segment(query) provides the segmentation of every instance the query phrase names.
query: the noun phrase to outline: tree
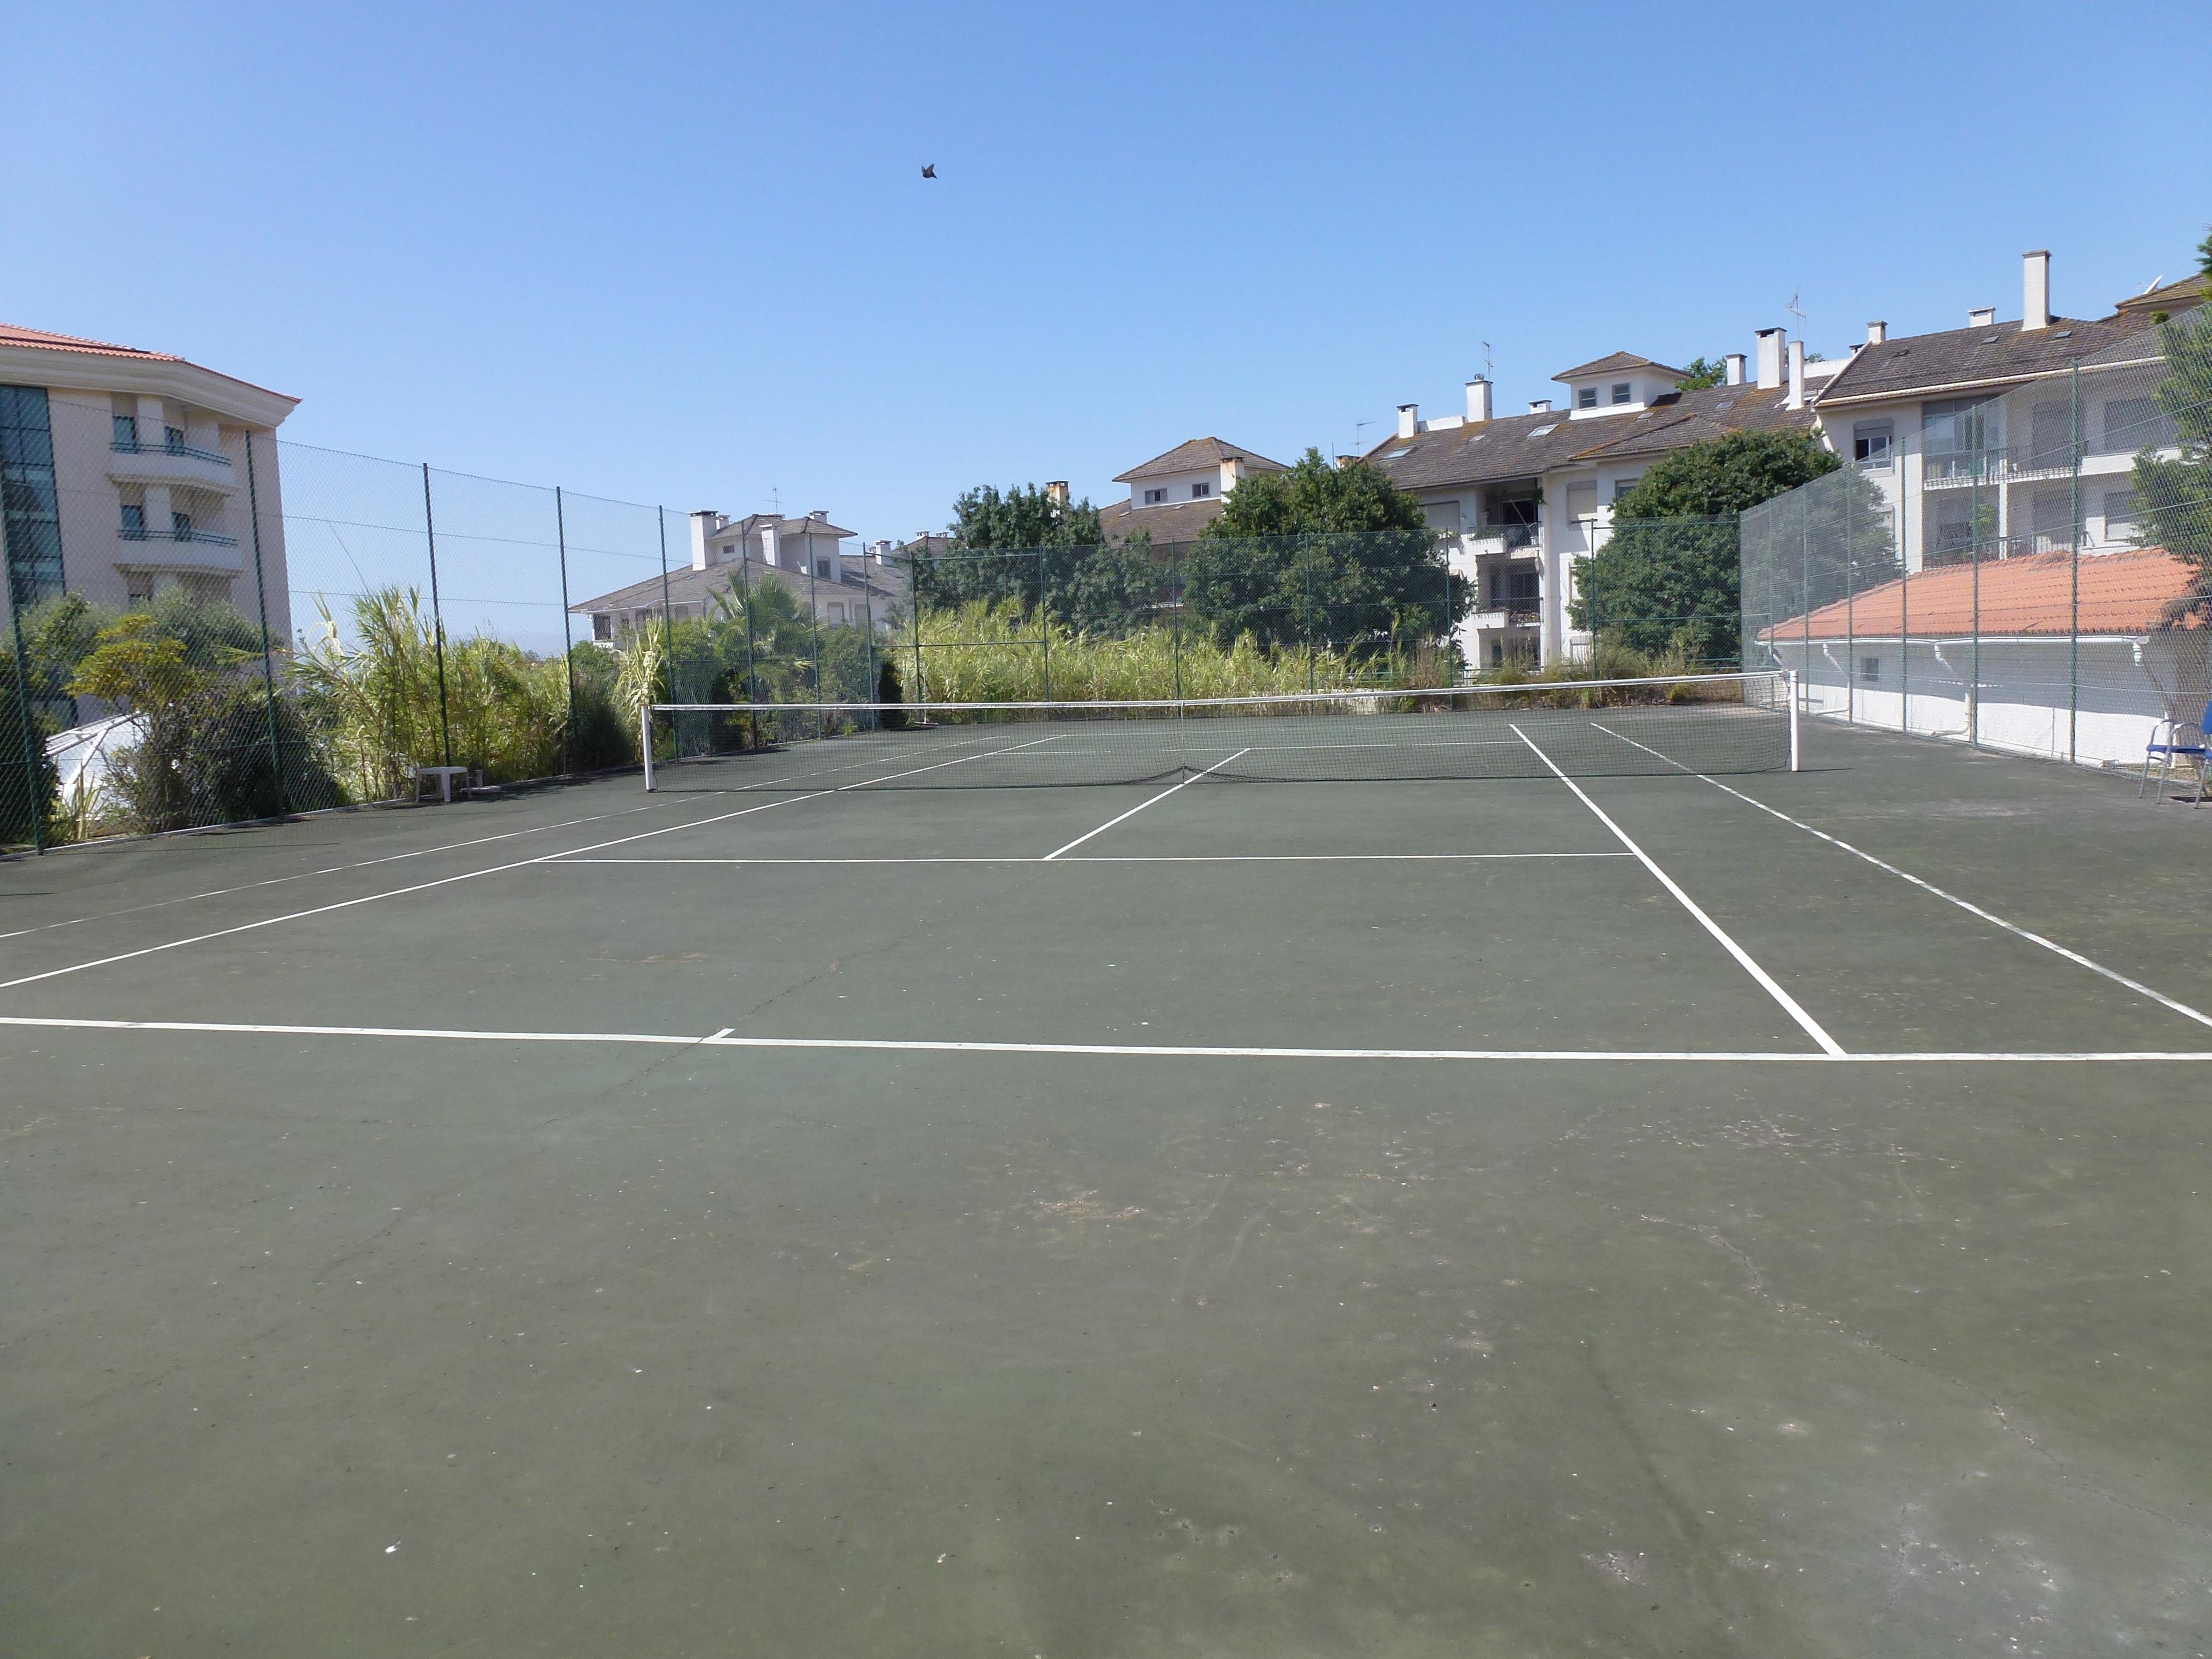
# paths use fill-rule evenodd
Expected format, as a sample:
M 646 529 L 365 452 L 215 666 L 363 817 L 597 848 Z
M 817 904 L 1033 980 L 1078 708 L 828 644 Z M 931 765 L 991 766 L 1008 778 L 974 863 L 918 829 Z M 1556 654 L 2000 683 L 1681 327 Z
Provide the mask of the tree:
M 1030 611 L 1047 597 L 1069 592 L 1085 555 L 1105 541 L 1097 511 L 1086 499 L 1073 502 L 1057 499 L 1033 483 L 1001 491 L 989 484 L 969 489 L 957 498 L 947 533 L 951 545 L 946 555 L 920 560 L 916 574 L 917 599 L 925 605 L 947 609 L 978 600 L 994 605 L 1011 599 Z
M 2133 483 L 2151 535 L 2148 537 L 2191 567 L 2191 591 L 2169 603 L 2160 621 L 2172 627 L 2193 617 L 2201 624 L 2212 623 L 2212 305 L 2160 321 L 2159 331 L 2169 371 L 2157 389 L 2157 400 L 2173 421 L 2179 454 L 2167 460 L 2146 449 L 2134 461 Z M 2203 273 L 2212 285 L 2212 233 L 2199 246 Z
M 1683 377 L 1676 382 L 1676 390 L 1685 392 L 1705 389 L 1723 384 L 1726 377 L 1725 360 L 1708 359 L 1700 356 L 1692 359 L 1686 367 Z
M 1449 574 L 1443 550 L 1428 526 L 1419 501 L 1364 459 L 1337 466 L 1310 447 L 1293 468 L 1244 477 L 1192 549 L 1186 564 L 1185 598 L 1192 619 L 1224 647 L 1248 635 L 1265 649 L 1310 641 L 1360 653 L 1442 640 L 1473 599 Z
M 1839 459 L 1810 435 L 1741 430 L 1677 451 L 1656 463 L 1613 507 L 1613 533 L 1598 554 L 1579 562 L 1571 614 L 1577 627 L 1603 631 L 1642 651 L 1656 652 L 1677 646 L 1698 662 L 1718 663 L 1740 660 L 1741 560 L 1736 514 L 1839 468 Z

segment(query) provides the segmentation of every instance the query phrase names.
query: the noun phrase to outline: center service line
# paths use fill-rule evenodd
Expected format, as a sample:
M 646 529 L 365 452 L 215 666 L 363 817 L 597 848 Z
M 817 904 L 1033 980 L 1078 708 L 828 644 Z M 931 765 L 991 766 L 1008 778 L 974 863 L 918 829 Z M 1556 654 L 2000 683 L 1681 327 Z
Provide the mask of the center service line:
M 1843 1057 L 1846 1051 L 1725 931 L 1719 927 L 1626 833 L 1516 724 L 1510 728 L 1577 797 L 1691 915 L 1831 1057 Z
M 1252 750 L 1248 746 L 1173 786 L 1045 855 L 1042 861 L 1052 861 L 1138 813 Z

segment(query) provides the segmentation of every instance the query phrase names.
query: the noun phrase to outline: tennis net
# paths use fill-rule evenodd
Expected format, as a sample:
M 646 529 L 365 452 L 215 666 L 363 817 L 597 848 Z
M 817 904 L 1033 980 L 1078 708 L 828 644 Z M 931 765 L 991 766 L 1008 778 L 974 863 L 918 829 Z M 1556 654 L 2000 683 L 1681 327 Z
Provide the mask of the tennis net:
M 642 715 L 649 789 L 1024 787 L 1141 783 L 1194 777 L 1245 781 L 1375 781 L 1581 775 L 1739 773 L 1794 768 L 1795 725 L 1790 676 L 1764 672 L 1656 678 L 1116 702 L 655 703 Z

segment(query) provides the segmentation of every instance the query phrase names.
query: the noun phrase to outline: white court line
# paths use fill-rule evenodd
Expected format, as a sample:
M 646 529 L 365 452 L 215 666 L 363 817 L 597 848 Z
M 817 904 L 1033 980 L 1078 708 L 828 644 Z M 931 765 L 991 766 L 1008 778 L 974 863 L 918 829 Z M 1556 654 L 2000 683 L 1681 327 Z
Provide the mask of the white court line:
M 568 854 L 554 854 L 465 872 L 439 879 L 308 908 L 71 965 L 0 981 L 1 991 L 317 915 L 331 914 L 388 898 L 405 896 L 483 877 L 558 860 Z M 782 797 L 758 805 L 573 849 L 575 853 L 589 853 L 698 828 L 864 786 L 854 784 Z M 908 771 L 867 781 L 886 781 L 914 774 Z
M 1042 861 L 1052 861 L 1116 825 L 1250 751 L 1246 747 L 1128 810 L 1046 855 Z
M 680 802 L 648 801 L 643 805 L 452 842 L 214 890 L 1 933 L 0 940 L 220 896 L 229 896 L 335 873 L 343 873 L 408 860 L 654 810 Z M 830 775 L 874 763 L 866 759 L 795 775 L 787 779 L 757 781 L 702 793 L 715 795 L 757 791 L 779 781 L 787 783 Z
M 1624 851 L 1593 852 L 1437 853 L 1389 854 L 1177 855 L 1083 855 L 1056 860 L 1066 865 L 1182 863 L 1284 863 L 1363 861 L 1468 861 L 1588 859 L 1620 860 L 1632 856 Z M 807 858 L 646 859 L 560 857 L 557 866 L 672 866 L 934 865 L 1031 865 L 1054 860 L 1037 857 L 945 856 Z
M 1698 774 L 1658 751 L 1593 721 L 1595 728 L 1658 758 L 1778 819 L 1799 829 L 1973 915 L 2107 979 L 2198 1024 L 2212 1028 L 2212 1016 L 2163 994 L 2034 932 L 2014 923 L 1835 836 L 1783 812 L 1706 775 Z
M 143 1020 L 86 1018 L 0 1016 L 0 1027 L 180 1034 L 331 1037 L 567 1045 L 608 1044 L 675 1048 L 915 1053 L 979 1053 L 1047 1056 L 1256 1060 L 1480 1061 L 1594 1063 L 1969 1064 L 2204 1063 L 2212 1060 L 2212 1050 L 1836 1052 L 1802 1050 L 1631 1050 L 1407 1048 L 1031 1042 L 912 1039 L 820 1038 L 738 1036 L 727 1027 L 707 1036 L 672 1033 L 578 1032 Z
M 1577 784 L 1559 768 L 1541 749 L 1515 725 L 1511 728 L 1561 782 L 1565 784 L 1649 872 L 1826 1053 L 1838 1058 L 1846 1052 L 1735 939 L 1717 925 Z

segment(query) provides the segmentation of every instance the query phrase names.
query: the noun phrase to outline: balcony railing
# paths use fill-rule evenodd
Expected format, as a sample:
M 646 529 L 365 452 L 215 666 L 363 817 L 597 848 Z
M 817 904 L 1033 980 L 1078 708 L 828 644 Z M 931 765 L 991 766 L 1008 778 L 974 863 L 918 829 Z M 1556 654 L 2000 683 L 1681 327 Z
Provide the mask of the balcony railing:
M 1494 598 L 1480 607 L 1480 615 L 1488 626 L 1533 626 L 1540 621 L 1540 599 L 1518 596 L 1510 599 Z
M 118 438 L 111 443 L 112 453 L 125 454 L 163 454 L 180 456 L 230 468 L 234 465 L 231 459 L 222 453 L 191 446 L 180 441 L 167 441 L 156 444 Z
M 125 525 L 119 531 L 121 539 L 132 542 L 166 542 L 193 544 L 235 548 L 240 544 L 236 536 L 222 532 L 194 528 L 165 530 L 151 529 L 143 526 Z
M 1467 532 L 1469 539 L 1479 542 L 1502 542 L 1504 552 L 1511 553 L 1534 550 L 1539 545 L 1541 526 L 1533 524 L 1484 524 Z

